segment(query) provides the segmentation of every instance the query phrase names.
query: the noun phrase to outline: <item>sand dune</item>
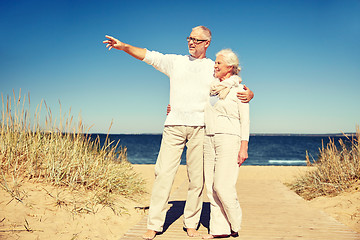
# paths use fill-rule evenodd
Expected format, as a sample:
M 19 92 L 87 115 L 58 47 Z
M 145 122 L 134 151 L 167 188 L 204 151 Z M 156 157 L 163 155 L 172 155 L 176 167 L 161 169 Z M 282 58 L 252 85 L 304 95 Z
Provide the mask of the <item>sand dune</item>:
M 123 207 L 119 214 L 115 214 L 111 206 L 91 205 L 81 201 L 92 192 L 69 192 L 68 190 L 56 188 L 50 185 L 28 182 L 21 183 L 20 189 L 24 197 L 22 202 L 14 199 L 4 189 L 0 189 L 0 239 L 118 239 L 130 228 L 146 215 L 144 207 L 148 206 L 151 190 L 154 178 L 154 165 L 134 165 L 134 169 L 147 181 L 146 188 L 148 193 L 133 199 L 127 199 L 121 196 L 116 198 L 117 207 Z M 322 210 L 356 231 L 360 233 L 360 191 L 355 187 L 352 191 L 346 192 L 336 197 L 321 197 L 308 202 L 312 206 Z M 307 171 L 308 167 L 250 166 L 242 166 L 240 172 L 239 179 L 265 179 L 278 180 L 282 182 L 289 182 L 302 172 Z M 180 166 L 174 183 L 173 191 L 187 179 L 186 166 Z

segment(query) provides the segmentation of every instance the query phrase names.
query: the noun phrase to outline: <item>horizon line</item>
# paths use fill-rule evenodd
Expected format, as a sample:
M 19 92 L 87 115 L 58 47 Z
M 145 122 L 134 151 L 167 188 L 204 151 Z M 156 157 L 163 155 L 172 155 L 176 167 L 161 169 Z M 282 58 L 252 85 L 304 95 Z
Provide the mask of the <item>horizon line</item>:
M 355 136 L 356 134 L 356 132 L 342 132 L 338 133 L 250 133 L 250 136 Z M 113 135 L 162 135 L 162 133 L 87 133 L 89 134 L 108 135 L 106 134 Z

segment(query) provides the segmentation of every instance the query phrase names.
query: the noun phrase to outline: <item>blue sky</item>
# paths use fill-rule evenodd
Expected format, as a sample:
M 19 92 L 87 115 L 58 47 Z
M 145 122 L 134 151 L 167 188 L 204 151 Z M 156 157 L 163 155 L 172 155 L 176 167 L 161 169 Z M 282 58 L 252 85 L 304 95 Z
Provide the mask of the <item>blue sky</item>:
M 106 133 L 112 121 L 111 133 L 162 133 L 169 96 L 169 82 L 167 77 L 150 66 L 117 50 L 108 51 L 102 42 L 107 34 L 133 45 L 167 53 L 188 54 L 186 38 L 194 26 L 203 25 L 212 29 L 213 40 L 206 56 L 214 60 L 216 52 L 224 48 L 231 48 L 239 55 L 245 84 L 254 91 L 255 97 L 251 103 L 251 133 L 325 133 L 354 132 L 356 125 L 360 123 L 360 16 L 360 0 L 335 1 L 315 0 L 274 1 L 270 0 L 256 1 L 61 1 L 18 1 L 2 0 L 0 4 L 0 92 L 5 96 L 21 90 L 23 94 L 30 93 L 32 113 L 43 98 L 51 109 L 54 119 L 59 117 L 59 99 L 64 113 L 70 109 L 76 119 L 80 113 L 85 126 L 93 126 L 89 132 Z

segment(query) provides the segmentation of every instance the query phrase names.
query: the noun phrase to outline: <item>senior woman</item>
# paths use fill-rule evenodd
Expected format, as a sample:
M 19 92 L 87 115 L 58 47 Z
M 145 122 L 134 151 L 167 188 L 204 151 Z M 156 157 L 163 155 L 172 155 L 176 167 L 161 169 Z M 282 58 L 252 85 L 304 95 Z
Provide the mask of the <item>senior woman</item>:
M 238 232 L 241 228 L 242 212 L 237 196 L 236 185 L 240 165 L 248 158 L 249 125 L 250 127 L 249 112 L 249 104 L 241 102 L 236 96 L 237 92 L 244 91 L 241 84 L 241 79 L 238 75 L 240 71 L 238 56 L 231 50 L 226 48 L 217 53 L 214 70 L 214 75 L 217 79 L 211 84 L 210 98 L 205 108 L 205 129 L 204 152 L 204 169 L 205 183 L 208 197 L 210 201 L 210 229 L 209 234 L 203 236 L 204 239 L 218 238 L 232 236 L 238 236 Z

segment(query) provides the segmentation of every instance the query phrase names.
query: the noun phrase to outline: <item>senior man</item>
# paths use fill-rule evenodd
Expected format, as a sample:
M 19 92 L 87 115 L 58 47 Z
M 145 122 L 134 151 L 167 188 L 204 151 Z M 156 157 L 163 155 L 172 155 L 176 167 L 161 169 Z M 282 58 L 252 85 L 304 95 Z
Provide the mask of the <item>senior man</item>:
M 205 104 L 209 97 L 210 84 L 213 79 L 214 62 L 206 57 L 206 53 L 211 41 L 211 31 L 203 26 L 198 26 L 193 29 L 187 40 L 190 55 L 162 54 L 158 52 L 132 46 L 110 36 L 106 36 L 107 40 L 103 41 L 110 50 L 114 48 L 125 52 L 137 59 L 146 62 L 165 74 L 170 78 L 170 100 L 171 110 L 165 121 L 161 145 L 155 167 L 155 179 L 151 196 L 147 227 L 147 232 L 143 235 L 143 239 L 152 240 L 158 232 L 162 232 L 167 210 L 167 204 L 174 178 L 180 164 L 181 157 L 185 144 L 187 148 L 186 160 L 189 183 L 186 203 L 184 209 L 184 227 L 190 237 L 198 236 L 197 228 L 199 224 L 202 206 L 203 178 L 203 150 L 204 128 L 204 110 Z M 238 97 L 246 103 L 253 98 L 253 92 L 248 89 Z

